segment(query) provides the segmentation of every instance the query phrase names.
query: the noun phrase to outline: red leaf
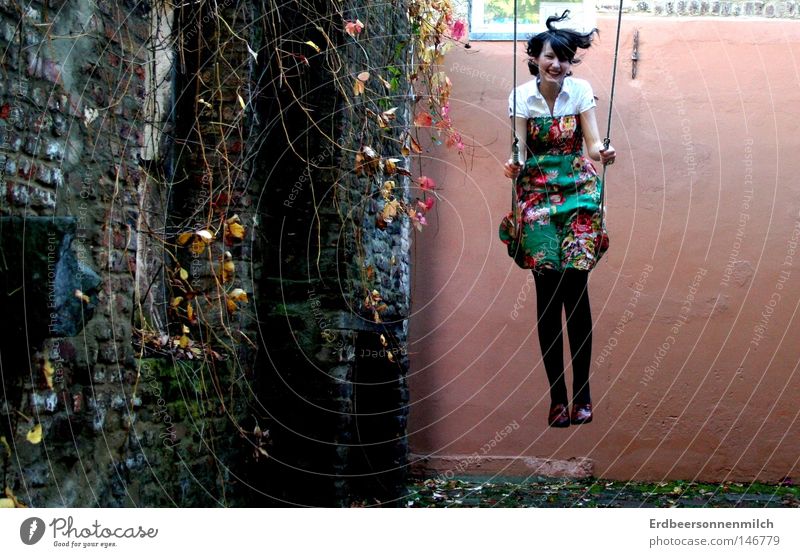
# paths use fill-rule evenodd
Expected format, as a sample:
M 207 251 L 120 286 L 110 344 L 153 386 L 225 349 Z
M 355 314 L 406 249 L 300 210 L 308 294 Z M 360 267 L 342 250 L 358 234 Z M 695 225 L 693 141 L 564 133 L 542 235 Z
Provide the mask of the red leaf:
M 435 189 L 435 183 L 433 179 L 426 176 L 420 176 L 419 181 L 421 189 L 428 191 Z
M 423 112 L 418 114 L 415 118 L 414 125 L 420 127 L 430 127 L 432 124 L 432 118 L 430 114 L 426 112 Z

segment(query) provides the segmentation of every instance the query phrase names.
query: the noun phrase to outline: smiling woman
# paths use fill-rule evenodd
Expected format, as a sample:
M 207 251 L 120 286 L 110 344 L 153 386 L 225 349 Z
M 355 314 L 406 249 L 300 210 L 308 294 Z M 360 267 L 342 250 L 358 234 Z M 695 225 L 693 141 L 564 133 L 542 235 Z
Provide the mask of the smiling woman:
M 572 77 L 572 66 L 579 62 L 576 52 L 591 46 L 596 29 L 585 32 L 554 26 L 568 18 L 569 10 L 560 15 L 547 17 L 547 30 L 530 38 L 527 47 L 530 73 L 537 78 L 514 89 L 509 98 L 509 117 L 513 119 L 516 138 L 524 155 L 524 166 L 513 160 L 505 164 L 505 176 L 515 179 L 513 211 L 501 222 L 499 234 L 517 265 L 533 271 L 536 289 L 538 326 L 537 331 L 550 388 L 551 405 L 547 423 L 555 428 L 592 422 L 592 407 L 588 384 L 592 338 L 592 322 L 587 288 L 588 272 L 594 268 L 609 245 L 600 205 L 603 184 L 590 159 L 609 165 L 615 158 L 614 148 L 602 142 L 597 127 L 594 96 L 589 82 Z M 562 309 L 566 310 L 574 377 L 571 415 L 564 373 L 562 350 Z M 582 152 L 585 141 L 588 157 Z

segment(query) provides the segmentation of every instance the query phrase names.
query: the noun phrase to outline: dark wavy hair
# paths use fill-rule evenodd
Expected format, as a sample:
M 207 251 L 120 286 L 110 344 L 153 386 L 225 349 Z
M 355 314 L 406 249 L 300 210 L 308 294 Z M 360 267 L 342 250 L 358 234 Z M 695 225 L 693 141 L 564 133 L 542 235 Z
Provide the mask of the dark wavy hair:
M 538 67 L 532 59 L 540 55 L 546 43 L 550 44 L 556 56 L 560 61 L 577 64 L 581 61 L 575 57 L 577 49 L 587 49 L 591 46 L 595 33 L 599 34 L 597 27 L 586 33 L 581 33 L 571 29 L 557 28 L 552 24 L 567 20 L 570 10 L 565 10 L 561 16 L 552 15 L 546 19 L 547 30 L 535 35 L 528 40 L 526 51 L 529 57 L 528 64 L 529 71 L 534 76 L 538 75 Z

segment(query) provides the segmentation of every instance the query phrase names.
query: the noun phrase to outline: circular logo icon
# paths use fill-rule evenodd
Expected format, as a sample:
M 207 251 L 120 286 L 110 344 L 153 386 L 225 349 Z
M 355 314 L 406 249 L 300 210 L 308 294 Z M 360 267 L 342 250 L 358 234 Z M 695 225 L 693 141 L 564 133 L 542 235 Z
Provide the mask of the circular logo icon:
M 45 532 L 45 524 L 43 520 L 37 517 L 32 517 L 23 521 L 23 522 L 20 528 L 20 537 L 23 543 L 27 545 L 33 545 L 40 541 Z

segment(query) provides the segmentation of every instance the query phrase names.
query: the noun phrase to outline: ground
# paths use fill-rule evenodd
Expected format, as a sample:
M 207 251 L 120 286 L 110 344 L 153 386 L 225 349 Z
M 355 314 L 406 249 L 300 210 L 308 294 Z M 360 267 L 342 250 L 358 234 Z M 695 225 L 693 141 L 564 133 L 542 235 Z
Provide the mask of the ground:
M 674 507 L 695 508 L 700 507 L 723 508 L 800 507 L 800 488 L 788 480 L 779 485 L 756 483 L 730 483 L 716 484 L 678 481 L 653 483 L 625 482 L 597 479 L 530 478 L 523 481 L 517 478 L 479 477 L 456 477 L 449 479 L 439 478 L 411 478 L 405 503 L 407 507 L 623 507 L 631 508 L 648 507 L 665 508 Z

